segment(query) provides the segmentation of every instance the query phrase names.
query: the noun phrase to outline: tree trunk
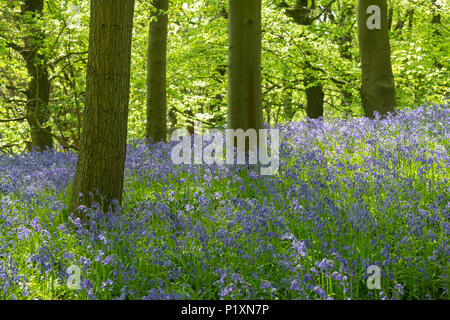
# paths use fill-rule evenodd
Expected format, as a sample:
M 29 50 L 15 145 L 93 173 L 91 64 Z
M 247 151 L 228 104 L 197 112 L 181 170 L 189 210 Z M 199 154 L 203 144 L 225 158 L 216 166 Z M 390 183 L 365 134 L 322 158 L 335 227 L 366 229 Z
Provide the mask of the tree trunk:
M 190 135 L 193 135 L 194 133 L 194 121 L 194 114 L 191 109 L 186 109 L 185 112 L 187 120 L 186 121 L 187 129 Z
M 264 128 L 262 106 L 261 65 L 261 41 L 262 37 L 261 28 L 261 0 L 230 0 L 229 11 L 229 72 L 228 95 L 228 129 L 241 129 L 245 131 L 251 129 L 259 130 Z
M 26 59 L 28 73 L 31 78 L 26 93 L 27 98 L 26 109 L 26 118 L 31 130 L 31 150 L 38 150 L 53 149 L 53 141 L 50 126 L 43 127 L 45 123 L 49 120 L 49 114 L 48 109 L 50 90 L 50 82 L 48 78 L 48 74 L 45 66 L 41 65 L 35 66 L 33 62 L 35 55 L 31 54 Z
M 387 16 L 387 5 L 386 0 L 359 0 L 358 7 L 358 19 L 359 41 L 362 69 L 362 80 L 361 95 L 366 117 L 373 117 L 375 112 L 384 115 L 390 112 L 394 112 L 396 104 L 396 98 L 394 80 L 391 63 Z M 367 13 L 369 6 L 374 6 L 380 9 L 380 15 L 378 19 L 374 15 L 373 11 Z
M 172 108 L 170 108 L 168 112 L 169 123 L 170 125 L 169 131 L 169 135 L 171 135 L 177 128 L 178 122 L 176 113 L 174 109 Z
M 147 80 L 147 125 L 146 132 L 147 138 L 153 140 L 154 142 L 163 141 L 165 142 L 167 138 L 167 116 L 166 93 L 166 69 L 168 18 L 167 13 L 169 0 L 154 0 L 153 5 L 157 11 L 152 13 L 149 31 L 148 61 Z
M 316 119 L 323 117 L 324 107 L 323 109 L 324 101 L 324 97 L 323 86 L 319 83 L 312 83 L 318 80 L 313 76 L 306 76 L 304 83 L 306 88 L 307 102 L 307 116 L 312 119 Z
M 442 42 L 438 40 L 440 40 L 441 33 L 439 29 L 442 20 L 441 15 L 439 11 L 441 9 L 441 5 L 435 0 L 432 0 L 431 7 L 431 9 L 433 14 L 431 24 L 432 22 L 433 32 L 433 38 L 432 42 L 434 45 L 434 47 L 436 47 L 441 51 Z M 434 64 L 437 69 L 441 69 L 445 66 L 438 60 L 437 56 L 432 59 L 434 60 Z
M 394 11 L 392 7 L 391 6 L 388 10 L 388 31 L 391 31 L 392 27 L 393 17 Z
M 352 48 L 353 38 L 351 28 L 343 34 L 339 36 L 337 40 L 339 44 L 339 52 L 341 57 L 353 63 Z M 339 84 L 341 95 L 341 104 L 345 112 L 352 114 L 353 112 L 350 107 L 351 107 L 353 100 L 353 95 L 351 90 L 347 87 L 346 83 Z M 355 5 L 352 3 L 344 7 L 339 26 L 345 29 L 347 20 L 353 18 L 355 11 Z
M 437 25 L 441 24 L 441 15 L 439 11 L 441 7 L 441 5 L 436 1 L 438 0 L 432 0 L 431 6 L 433 15 L 432 20 L 432 24 L 436 24 Z M 440 34 L 439 31 L 434 31 L 435 34 Z
M 26 92 L 27 101 L 26 106 L 26 119 L 30 127 L 31 133 L 31 141 L 30 150 L 43 150 L 53 148 L 53 141 L 51 133 L 51 127 L 44 127 L 50 117 L 48 108 L 50 92 L 50 82 L 47 67 L 47 62 L 44 54 L 40 53 L 42 50 L 42 42 L 45 36 L 44 33 L 33 24 L 26 24 L 29 29 L 29 35 L 24 36 L 24 49 L 21 54 L 26 64 L 28 75 L 30 79 Z M 34 17 L 42 14 L 43 10 L 44 0 L 26 0 L 22 5 L 22 16 L 24 17 L 30 13 Z
M 134 8 L 134 0 L 92 0 L 91 5 L 88 64 L 87 65 L 87 82 L 86 97 L 81 144 L 72 195 L 70 211 L 76 214 L 79 204 L 90 206 L 94 201 L 100 203 L 105 211 L 114 199 L 121 204 L 122 198 L 126 152 L 130 75 L 131 44 Z
M 282 94 L 282 99 L 284 118 L 291 122 L 292 122 L 295 115 L 297 111 L 293 104 L 293 89 L 291 88 L 284 88 Z M 283 74 L 286 80 L 287 78 L 288 80 L 288 68 L 284 67 L 284 71 Z M 276 122 L 277 124 L 279 121 L 279 116 L 277 113 Z
M 305 67 L 305 73 L 306 75 L 303 80 L 304 83 L 307 101 L 307 116 L 310 118 L 316 119 L 323 116 L 324 95 L 323 86 L 315 75 L 310 62 L 306 60 Z M 308 4 L 309 0 L 296 0 L 293 7 L 285 10 L 286 15 L 292 18 L 298 25 L 311 26 L 314 21 L 311 13 L 314 12 L 316 2 L 312 1 Z

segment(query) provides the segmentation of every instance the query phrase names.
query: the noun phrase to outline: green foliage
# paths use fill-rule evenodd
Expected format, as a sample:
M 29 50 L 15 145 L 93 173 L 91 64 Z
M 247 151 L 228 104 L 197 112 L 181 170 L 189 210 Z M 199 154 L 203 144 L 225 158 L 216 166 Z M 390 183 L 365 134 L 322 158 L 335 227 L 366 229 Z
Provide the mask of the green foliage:
M 349 115 L 358 116 L 363 114 L 359 92 L 361 76 L 356 27 L 356 2 L 349 0 L 318 0 L 308 15 L 314 19 L 311 25 L 298 25 L 289 12 L 295 1 L 263 0 L 263 104 L 266 122 L 272 124 L 301 119 L 306 115 L 305 77 L 312 74 L 323 85 L 325 93 L 325 113 L 332 117 Z M 80 25 L 66 26 L 73 13 L 67 1 L 61 0 L 46 1 L 43 16 L 21 15 L 20 1 L 1 0 L 0 22 L 0 119 L 22 118 L 25 112 L 27 72 L 20 51 L 25 35 L 42 29 L 41 42 L 34 44 L 40 47 L 44 60 L 39 62 L 48 64 L 51 80 L 50 125 L 63 149 L 78 148 L 82 122 L 89 29 L 89 3 L 84 1 L 71 1 L 70 5 L 77 5 L 80 10 Z M 168 68 L 167 72 L 169 123 L 170 128 L 192 126 L 193 120 L 201 120 L 205 127 L 219 127 L 225 124 L 227 111 L 228 5 L 227 0 L 172 0 L 169 10 Z M 444 96 L 448 94 L 449 80 L 449 18 L 444 6 L 434 6 L 428 2 L 402 0 L 388 3 L 392 18 L 390 35 L 392 51 L 392 59 L 399 108 L 412 107 L 426 102 L 441 103 Z M 129 139 L 145 137 L 148 27 L 152 2 L 140 0 L 136 4 L 133 40 L 129 124 Z M 20 151 L 30 138 L 27 122 L 13 122 L 0 123 L 0 151 Z M 431 23 L 438 15 L 441 23 Z

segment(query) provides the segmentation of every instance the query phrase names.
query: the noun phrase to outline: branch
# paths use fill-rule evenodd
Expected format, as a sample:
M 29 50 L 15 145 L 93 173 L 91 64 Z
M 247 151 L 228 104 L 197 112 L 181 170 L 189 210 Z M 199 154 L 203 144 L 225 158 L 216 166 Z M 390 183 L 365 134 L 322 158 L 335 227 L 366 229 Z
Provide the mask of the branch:
M 206 120 L 201 120 L 193 116 L 186 115 L 185 112 L 180 111 L 180 110 L 173 106 L 170 107 L 178 113 L 182 115 L 185 119 L 193 121 L 198 121 L 204 123 L 202 124 L 213 125 L 215 124 Z
M 56 66 L 58 64 L 63 60 L 68 58 L 73 55 L 83 55 L 88 54 L 88 51 L 85 51 L 81 52 L 70 52 L 67 54 L 58 58 L 51 63 L 52 66 Z
M 324 14 L 326 10 L 330 9 L 331 5 L 337 0 L 333 0 L 331 1 L 327 4 L 327 5 L 323 7 L 321 12 L 315 17 L 311 18 L 312 21 L 314 21 L 321 17 Z
M 26 117 L 18 117 L 20 118 L 6 119 L 0 119 L 0 123 L 15 122 L 20 122 L 26 120 Z
M 10 143 L 12 144 L 0 145 L 0 150 L 10 149 L 10 148 L 14 147 L 18 147 L 21 145 L 17 143 Z
M 16 44 L 12 42 L 6 42 L 6 47 L 9 48 L 13 49 L 13 50 L 22 55 L 25 50 L 25 48 Z

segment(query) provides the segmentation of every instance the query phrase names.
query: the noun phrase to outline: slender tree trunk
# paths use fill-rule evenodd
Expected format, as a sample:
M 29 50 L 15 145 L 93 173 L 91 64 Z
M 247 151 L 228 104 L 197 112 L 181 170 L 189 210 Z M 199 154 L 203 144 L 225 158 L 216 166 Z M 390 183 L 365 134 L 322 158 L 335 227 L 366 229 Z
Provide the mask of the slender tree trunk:
M 293 92 L 292 88 L 283 88 L 282 98 L 283 104 L 283 108 L 284 118 L 288 120 L 289 121 L 293 121 L 293 118 L 297 110 L 294 108 L 293 103 Z M 288 70 L 285 66 L 283 74 L 286 79 L 288 78 Z M 278 123 L 279 118 L 277 114 L 276 123 Z
M 392 27 L 393 17 L 394 11 L 392 7 L 391 6 L 388 10 L 388 31 L 391 31 Z
M 245 130 L 252 129 L 258 130 L 264 128 L 262 105 L 261 66 L 261 0 L 230 0 L 229 13 L 229 67 L 228 102 L 228 129 L 241 129 Z
M 29 35 L 24 36 L 24 50 L 20 53 L 25 61 L 28 74 L 30 80 L 27 87 L 26 94 L 27 99 L 26 108 L 26 119 L 30 127 L 31 133 L 31 142 L 30 149 L 39 150 L 52 149 L 53 145 L 53 141 L 51 133 L 51 127 L 45 127 L 45 123 L 49 120 L 50 116 L 48 108 L 50 92 L 50 83 L 46 58 L 41 52 L 43 48 L 41 44 L 45 37 L 43 32 L 37 27 L 32 24 L 27 24 L 29 27 Z M 34 17 L 43 13 L 44 0 L 26 0 L 22 5 L 22 13 L 23 17 L 30 13 Z
M 169 0 L 154 0 L 153 5 L 157 11 L 152 13 L 149 31 L 148 61 L 147 80 L 147 125 L 146 132 L 147 138 L 155 142 L 160 141 L 166 141 L 167 137 L 167 116 L 166 93 L 166 67 L 168 20 L 167 12 L 169 3 Z
M 176 113 L 174 109 L 170 108 L 168 112 L 169 123 L 170 125 L 169 131 L 169 135 L 171 135 L 177 128 L 178 122 Z
M 87 64 L 87 86 L 81 145 L 73 189 L 70 211 L 77 214 L 79 204 L 90 206 L 93 201 L 99 202 L 105 211 L 113 200 L 122 201 L 126 149 L 130 75 L 131 44 L 134 8 L 134 0 L 92 0 L 91 5 L 88 66 Z
M 345 59 L 352 62 L 353 61 L 352 50 L 353 37 L 352 36 L 352 30 L 350 29 L 340 36 L 338 38 L 340 56 Z M 346 85 L 345 83 L 339 85 L 341 93 L 341 104 L 344 108 L 344 110 L 350 114 L 354 111 L 350 109 L 353 101 L 353 96 L 352 92 Z M 345 7 L 339 23 L 340 27 L 344 28 L 348 19 L 353 19 L 355 11 L 355 5 L 352 3 Z
M 358 7 L 358 19 L 359 41 L 362 69 L 362 80 L 361 95 L 366 117 L 373 117 L 375 111 L 383 115 L 389 112 L 394 112 L 396 104 L 396 98 L 394 80 L 391 63 L 390 52 L 391 54 L 388 31 L 387 14 L 387 5 L 386 0 L 359 0 Z M 369 6 L 374 10 L 367 13 Z M 377 7 L 380 14 L 377 19 Z

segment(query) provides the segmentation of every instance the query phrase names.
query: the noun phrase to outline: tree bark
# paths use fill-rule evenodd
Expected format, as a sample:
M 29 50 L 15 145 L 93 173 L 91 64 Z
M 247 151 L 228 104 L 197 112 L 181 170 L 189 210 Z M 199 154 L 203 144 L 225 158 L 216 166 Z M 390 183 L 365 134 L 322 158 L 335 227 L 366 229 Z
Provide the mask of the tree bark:
M 261 62 L 262 35 L 261 26 L 261 0 L 230 0 L 229 11 L 229 70 L 228 97 L 228 129 L 241 129 L 245 131 L 251 129 L 259 130 L 264 128 L 262 107 Z
M 146 132 L 147 138 L 155 142 L 162 141 L 166 142 L 167 136 L 167 115 L 166 92 L 166 68 L 167 46 L 168 19 L 167 15 L 169 0 L 154 0 L 153 5 L 157 11 L 152 13 L 149 31 L 148 61 L 147 80 L 147 125 Z
M 42 42 L 45 37 L 43 32 L 38 28 L 31 24 L 26 24 L 29 28 L 29 33 L 24 38 L 24 47 L 21 54 L 25 62 L 30 81 L 28 83 L 26 93 L 27 100 L 26 107 L 26 119 L 29 125 L 31 132 L 31 141 L 30 150 L 43 150 L 53 148 L 53 142 L 50 126 L 44 127 L 50 116 L 48 108 L 50 92 L 50 83 L 46 59 L 42 51 Z M 34 18 L 38 15 L 42 15 L 43 11 L 44 0 L 26 0 L 22 5 L 22 16 L 25 17 L 30 12 Z
M 359 0 L 358 7 L 358 19 L 359 41 L 360 52 L 362 68 L 362 80 L 361 95 L 366 117 L 373 117 L 375 111 L 381 115 L 385 115 L 389 112 L 395 112 L 396 98 L 394 80 L 391 63 L 390 52 L 391 54 L 388 31 L 387 10 L 387 5 L 386 0 Z M 367 13 L 368 7 L 376 4 L 380 9 L 380 29 L 369 29 L 367 22 L 371 14 Z
M 441 6 L 436 0 L 432 0 L 431 5 L 432 15 L 433 13 L 431 24 L 432 22 L 433 32 L 433 36 L 432 43 L 433 41 L 435 47 L 439 48 L 439 52 L 441 49 L 442 42 L 438 41 L 440 40 L 441 33 L 439 29 L 442 19 L 442 17 L 440 13 Z M 434 60 L 434 64 L 437 69 L 441 69 L 445 66 L 435 57 L 432 59 Z
M 324 94 L 323 87 L 321 83 L 317 83 L 318 79 L 311 72 L 309 68 L 305 71 L 310 73 L 305 76 L 304 83 L 306 88 L 307 104 L 307 114 L 308 118 L 313 119 L 317 119 L 323 117 L 324 107 L 323 109 L 324 103 Z
M 392 27 L 392 26 L 394 11 L 392 7 L 391 6 L 388 10 L 388 31 L 391 31 Z
M 353 62 L 352 49 L 352 45 L 353 41 L 352 30 L 350 29 L 343 34 L 339 36 L 337 40 L 339 44 L 339 52 L 341 57 L 349 61 Z M 352 92 L 346 85 L 346 83 L 339 84 L 341 95 L 341 104 L 345 112 L 352 114 L 353 112 L 350 107 L 351 107 L 353 100 L 353 96 Z M 354 15 L 356 6 L 352 2 L 342 9 L 342 15 L 340 20 L 338 24 L 341 28 L 345 28 L 347 24 L 348 19 L 352 20 Z
M 126 151 L 130 77 L 131 44 L 134 9 L 134 0 L 92 0 L 91 5 L 89 44 L 89 52 L 87 68 L 87 83 L 86 98 L 80 149 L 71 201 L 70 212 L 77 214 L 79 205 L 89 206 L 94 202 L 100 203 L 105 211 L 113 200 L 117 200 L 121 205 L 123 188 Z

